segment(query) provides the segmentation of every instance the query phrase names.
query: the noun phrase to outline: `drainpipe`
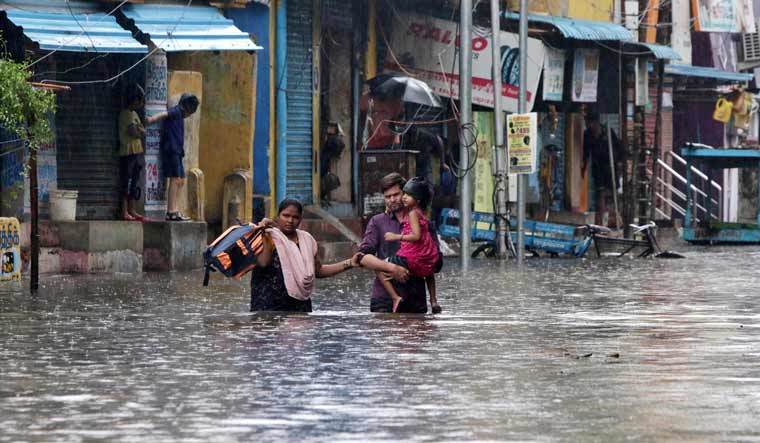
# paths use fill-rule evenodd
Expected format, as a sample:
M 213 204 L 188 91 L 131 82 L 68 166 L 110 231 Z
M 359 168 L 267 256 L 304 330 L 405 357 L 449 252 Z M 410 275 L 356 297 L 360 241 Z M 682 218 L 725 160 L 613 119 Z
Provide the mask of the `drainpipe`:
M 277 0 L 276 21 L 277 30 L 276 41 L 276 84 L 276 114 L 277 118 L 276 153 L 276 204 L 283 200 L 286 194 L 287 174 L 287 63 L 287 0 Z
M 359 187 L 359 151 L 361 144 L 361 135 L 359 134 L 360 120 L 360 99 L 362 86 L 361 81 L 361 51 L 362 41 L 361 23 L 358 19 L 354 21 L 352 48 L 351 83 L 352 123 L 352 148 L 351 152 L 352 170 L 352 190 L 354 206 L 356 214 L 360 216 L 361 199 Z
M 269 39 L 269 60 L 267 61 L 269 65 L 269 102 L 270 106 L 269 113 L 269 118 L 268 165 L 268 174 L 270 190 L 270 202 L 267 214 L 271 219 L 275 213 L 277 204 L 276 197 L 277 184 L 276 175 L 277 124 L 276 113 L 278 107 L 276 104 L 276 67 L 273 61 L 276 49 L 276 33 L 275 31 L 277 20 L 276 6 L 273 1 L 268 11 L 269 17 L 268 25 Z

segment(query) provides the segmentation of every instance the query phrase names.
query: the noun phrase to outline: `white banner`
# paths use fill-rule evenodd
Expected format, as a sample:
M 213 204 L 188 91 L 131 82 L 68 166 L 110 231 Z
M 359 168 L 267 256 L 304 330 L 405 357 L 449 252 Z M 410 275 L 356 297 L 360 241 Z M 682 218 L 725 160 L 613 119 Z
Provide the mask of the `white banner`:
M 577 102 L 597 102 L 598 71 L 599 65 L 599 49 L 575 49 L 573 69 L 572 96 L 572 101 Z
M 393 71 L 407 71 L 415 77 L 425 82 L 439 95 L 459 99 L 459 58 L 454 55 L 458 46 L 457 23 L 426 16 L 411 14 L 395 15 L 393 34 L 391 38 L 391 49 L 386 60 L 386 67 Z M 493 108 L 492 58 L 490 29 L 473 27 L 472 48 L 472 100 L 474 104 Z M 518 106 L 519 78 L 519 54 L 518 35 L 502 31 L 500 35 L 503 109 L 508 112 L 517 112 Z M 527 110 L 532 109 L 540 76 L 544 63 L 545 52 L 543 42 L 530 37 L 528 41 L 527 92 Z M 404 69 L 398 69 L 398 62 Z
M 543 101 L 562 101 L 563 96 L 564 68 L 566 57 L 565 51 L 547 47 L 543 74 Z

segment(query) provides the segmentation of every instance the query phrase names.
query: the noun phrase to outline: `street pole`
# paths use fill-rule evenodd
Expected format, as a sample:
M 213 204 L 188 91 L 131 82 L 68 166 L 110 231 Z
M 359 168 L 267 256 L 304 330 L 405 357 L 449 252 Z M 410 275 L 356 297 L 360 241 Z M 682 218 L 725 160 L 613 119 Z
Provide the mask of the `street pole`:
M 494 208 L 497 231 L 497 256 L 503 259 L 507 257 L 506 240 L 506 191 L 505 187 L 506 181 L 505 169 L 506 165 L 505 161 L 506 157 L 504 139 L 503 118 L 501 105 L 502 99 L 500 27 L 500 0 L 491 0 L 492 48 L 492 77 L 494 92 L 494 99 L 495 163 L 492 167 L 495 180 L 495 189 L 498 207 Z
M 470 256 L 471 221 L 471 184 L 469 171 L 470 161 L 470 148 L 476 142 L 472 138 L 473 132 L 470 128 L 472 121 L 471 107 L 472 71 L 472 0 L 460 0 L 460 36 L 459 59 L 460 82 L 459 87 L 460 109 L 460 156 L 459 165 L 463 173 L 461 178 L 460 225 L 460 242 L 461 248 L 460 255 L 461 265 L 465 269 L 469 266 Z
M 40 247 L 39 224 L 38 187 L 37 154 L 37 148 L 29 144 L 29 171 L 30 193 L 30 231 L 30 244 L 31 248 L 30 255 L 30 292 L 36 293 L 39 286 L 39 263 Z
M 526 94 L 527 72 L 527 37 L 528 23 L 527 19 L 528 5 L 528 0 L 520 0 L 519 35 L 519 67 L 520 65 L 519 80 L 518 113 L 523 114 L 527 112 Z M 518 220 L 517 227 L 517 257 L 518 265 L 522 265 L 524 258 L 524 246 L 525 242 L 524 233 L 524 227 L 526 208 L 526 198 L 527 176 L 523 174 L 518 175 L 517 190 L 518 212 L 517 216 Z

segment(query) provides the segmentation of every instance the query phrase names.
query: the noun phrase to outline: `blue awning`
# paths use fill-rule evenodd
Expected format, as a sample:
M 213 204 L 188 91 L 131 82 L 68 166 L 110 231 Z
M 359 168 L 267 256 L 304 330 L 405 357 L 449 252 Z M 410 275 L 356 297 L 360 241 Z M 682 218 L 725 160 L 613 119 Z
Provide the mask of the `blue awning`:
M 669 46 L 662 45 L 650 43 L 636 42 L 638 43 L 625 43 L 624 48 L 631 46 L 633 46 L 635 51 L 636 48 L 641 48 L 650 52 L 656 59 L 677 60 L 681 60 L 681 56 L 674 50 Z
M 234 26 L 233 21 L 226 18 L 214 7 L 198 6 L 147 4 L 128 4 L 123 9 L 124 15 L 133 22 L 137 29 L 148 36 L 152 43 L 167 52 L 190 51 L 238 50 L 251 51 L 263 49 L 251 40 L 250 36 Z
M 634 37 L 631 31 L 620 25 L 608 22 L 594 21 L 538 14 L 528 14 L 528 21 L 539 23 L 548 24 L 554 27 L 565 37 L 580 40 L 603 41 L 633 41 Z M 505 18 L 515 20 L 519 20 L 519 13 L 509 11 L 504 14 Z
M 21 28 L 24 35 L 39 45 L 40 50 L 53 51 L 135 53 L 147 53 L 147 48 L 132 37 L 131 33 L 118 25 L 115 18 L 107 15 L 92 5 L 88 7 L 80 2 L 71 2 L 72 8 L 69 12 L 63 0 L 47 0 L 44 5 L 37 5 L 36 1 L 4 0 L 0 6 L 9 21 Z
M 674 75 L 705 78 L 731 82 L 750 82 L 753 78 L 753 74 L 725 71 L 714 68 L 676 64 L 670 64 L 665 66 L 665 74 Z

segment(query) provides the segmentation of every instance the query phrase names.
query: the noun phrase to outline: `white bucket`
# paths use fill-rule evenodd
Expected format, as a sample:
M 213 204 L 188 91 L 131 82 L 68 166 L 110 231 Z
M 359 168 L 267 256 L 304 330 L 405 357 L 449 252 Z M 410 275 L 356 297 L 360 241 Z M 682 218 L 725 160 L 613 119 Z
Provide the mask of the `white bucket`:
M 50 218 L 54 221 L 74 221 L 76 218 L 76 204 L 78 196 L 78 191 L 74 190 L 49 190 L 50 214 Z

